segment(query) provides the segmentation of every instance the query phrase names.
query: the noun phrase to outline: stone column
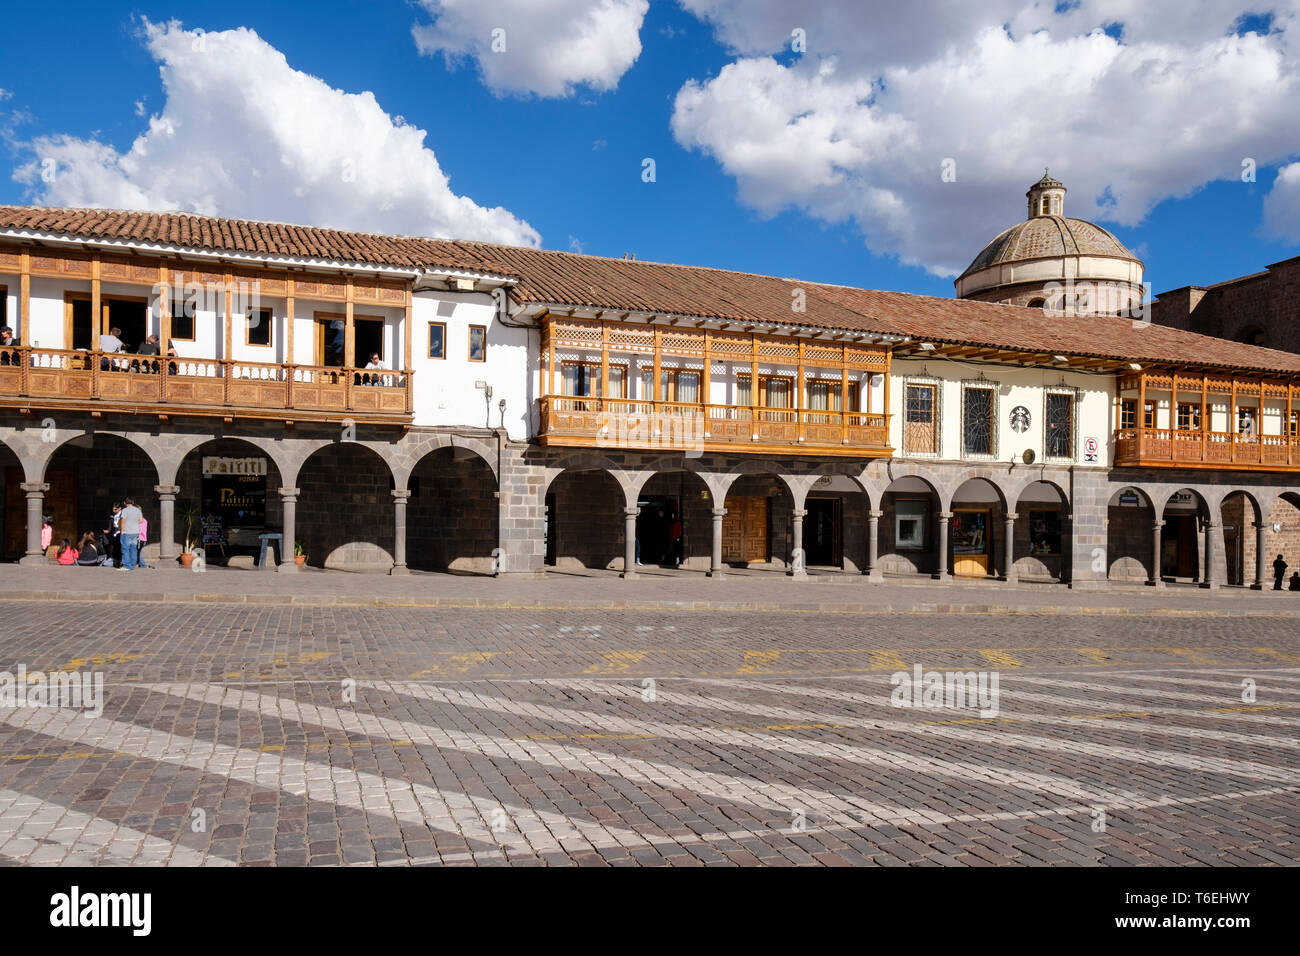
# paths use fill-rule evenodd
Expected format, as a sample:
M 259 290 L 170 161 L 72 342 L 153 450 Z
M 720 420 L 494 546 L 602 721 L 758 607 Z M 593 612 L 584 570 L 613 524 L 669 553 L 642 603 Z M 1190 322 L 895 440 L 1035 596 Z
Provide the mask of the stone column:
M 1156 588 L 1161 588 L 1165 587 L 1161 574 L 1162 550 L 1162 529 L 1163 523 L 1160 519 L 1153 524 L 1153 562 L 1151 576 L 1149 583 Z
M 724 576 L 723 567 L 723 520 L 728 510 L 724 508 L 714 508 L 712 512 L 712 545 L 710 569 L 709 576 L 715 579 L 720 579 Z
M 949 523 L 952 516 L 952 512 L 940 512 L 937 545 L 938 560 L 937 571 L 932 577 L 942 581 L 951 581 L 951 574 L 947 566 L 948 560 Z
M 879 564 L 878 542 L 879 538 L 879 521 L 885 512 L 881 510 L 869 510 L 868 515 L 868 536 L 867 577 L 870 582 L 879 582 L 883 580 L 883 574 Z
M 297 573 L 300 569 L 294 559 L 295 555 L 296 531 L 296 505 L 299 489 L 295 487 L 282 487 L 278 490 L 282 500 L 282 530 L 284 555 L 278 568 L 279 573 Z
M 44 482 L 24 482 L 19 486 L 26 493 L 27 503 L 27 549 L 19 563 L 25 565 L 37 565 L 46 563 L 41 546 L 41 536 L 43 527 L 44 495 L 50 486 Z
M 1268 526 L 1265 522 L 1255 522 L 1253 526 L 1256 530 L 1256 566 L 1255 581 L 1250 589 L 1261 590 L 1265 589 L 1267 577 L 1266 552 L 1266 533 Z
M 1205 522 L 1203 544 L 1203 562 L 1204 570 L 1200 584 L 1200 587 L 1207 589 L 1217 589 L 1220 583 L 1215 579 L 1214 542 L 1214 535 L 1219 526 L 1212 519 Z
M 637 577 L 635 560 L 636 525 L 639 514 L 639 508 L 631 507 L 625 509 L 625 533 L 624 566 L 622 577 L 630 579 Z
M 1015 569 L 1014 546 L 1014 535 L 1015 523 L 1018 517 L 1016 513 L 1006 512 L 1004 516 L 1004 530 L 1003 543 L 1004 581 L 1008 584 L 1017 584 L 1017 575 Z M 1060 558 L 1064 562 L 1064 554 Z
M 807 579 L 806 562 L 806 556 L 803 550 L 803 520 L 807 513 L 806 509 L 795 509 L 792 513 L 792 536 L 791 569 L 790 573 L 793 579 L 800 580 Z
M 159 499 L 160 517 L 159 524 L 160 528 L 158 539 L 160 549 L 159 556 L 159 562 L 175 559 L 176 555 L 173 551 L 175 532 L 175 503 L 176 497 L 180 490 L 179 486 L 159 484 L 153 488 Z
M 410 495 L 409 489 L 396 489 L 391 492 L 394 502 L 395 535 L 394 544 L 394 565 L 390 573 L 394 575 L 407 575 L 409 571 L 406 560 L 406 521 L 407 501 Z

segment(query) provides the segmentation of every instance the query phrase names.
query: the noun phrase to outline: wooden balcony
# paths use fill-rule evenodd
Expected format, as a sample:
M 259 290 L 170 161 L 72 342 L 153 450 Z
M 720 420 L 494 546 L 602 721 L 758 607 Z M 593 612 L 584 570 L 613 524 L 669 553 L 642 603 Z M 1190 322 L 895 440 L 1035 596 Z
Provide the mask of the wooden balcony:
M 0 348 L 0 405 L 11 407 L 179 415 L 215 415 L 302 421 L 337 421 L 348 417 L 357 422 L 407 424 L 412 418 L 411 372 L 303 365 L 103 353 L 96 351 L 20 347 Z
M 690 451 L 745 452 L 873 457 L 889 457 L 889 415 L 874 413 L 641 401 L 627 399 L 547 396 L 541 399 L 540 443 L 544 445 Z
M 1139 429 L 1120 429 L 1115 432 L 1115 466 L 1120 467 L 1171 467 L 1290 472 L 1300 471 L 1300 438 L 1277 435 L 1245 435 L 1228 432 L 1143 428 Z

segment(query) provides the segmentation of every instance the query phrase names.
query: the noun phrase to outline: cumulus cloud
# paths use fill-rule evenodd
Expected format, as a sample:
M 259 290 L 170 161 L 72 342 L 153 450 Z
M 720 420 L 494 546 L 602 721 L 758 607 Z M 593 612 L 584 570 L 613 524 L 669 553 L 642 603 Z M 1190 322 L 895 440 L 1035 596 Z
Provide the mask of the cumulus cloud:
M 677 95 L 671 127 L 679 143 L 711 154 L 736 179 L 742 200 L 766 215 L 791 206 L 829 222 L 852 220 L 864 231 L 870 249 L 943 276 L 961 271 L 993 234 L 1024 217 L 1024 191 L 1046 165 L 1069 186 L 1066 214 L 1133 226 L 1165 198 L 1184 196 L 1215 179 L 1237 179 L 1246 156 L 1265 167 L 1294 155 L 1300 115 L 1300 31 L 1295 0 L 1243 20 L 1242 3 L 1112 0 L 1084 0 L 1074 5 L 1002 0 L 981 4 L 917 3 L 882 12 L 847 0 L 828 0 L 796 8 L 770 0 L 684 0 L 740 56 L 709 80 L 687 82 Z M 790 51 L 792 29 L 805 31 L 807 52 L 796 58 Z M 954 160 L 955 182 L 943 182 L 944 160 Z
M 143 37 L 160 70 L 167 101 L 124 153 L 98 140 L 65 135 L 39 137 L 29 144 L 34 158 L 16 171 L 15 178 L 30 185 L 33 200 L 44 204 L 189 211 L 368 231 L 467 238 L 536 246 L 540 238 L 531 226 L 501 207 L 487 208 L 454 193 L 432 150 L 425 145 L 425 132 L 385 113 L 371 92 L 346 93 L 290 66 L 284 55 L 247 28 L 212 33 L 183 29 L 179 23 L 144 23 Z
M 421 54 L 443 53 L 450 65 L 468 57 L 475 61 L 486 85 L 497 94 L 536 95 L 543 97 L 567 97 L 582 85 L 596 91 L 612 90 L 641 53 L 640 30 L 648 8 L 648 0 L 547 0 L 546 4 L 531 0 L 420 0 L 420 4 L 433 18 L 432 23 L 415 25 L 412 32 Z
M 1266 233 L 1292 243 L 1300 243 L 1300 161 L 1281 167 L 1265 202 L 1264 228 Z

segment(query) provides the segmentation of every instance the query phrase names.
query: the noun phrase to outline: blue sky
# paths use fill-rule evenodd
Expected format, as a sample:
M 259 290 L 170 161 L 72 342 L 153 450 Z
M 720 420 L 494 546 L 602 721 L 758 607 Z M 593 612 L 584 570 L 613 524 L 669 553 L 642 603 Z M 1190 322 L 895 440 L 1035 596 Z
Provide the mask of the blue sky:
M 740 34 L 724 8 L 709 21 L 668 0 L 651 1 L 637 32 L 641 49 L 609 90 L 579 79 L 568 96 L 488 88 L 472 54 L 450 69 L 443 56 L 420 53 L 411 26 L 434 21 L 432 0 L 425 10 L 404 2 L 316 2 L 306 12 L 268 4 L 144 3 L 127 12 L 99 2 L 25 5 L 9 13 L 15 36 L 0 70 L 9 166 L 18 171 L 50 151 L 50 137 L 102 144 L 124 156 L 153 117 L 185 110 L 163 87 L 159 59 L 142 34 L 144 21 L 216 32 L 246 26 L 298 70 L 346 93 L 372 92 L 382 111 L 420 129 L 455 195 L 504 210 L 539 234 L 545 247 L 747 270 L 869 287 L 951 296 L 953 280 L 941 270 L 965 265 L 985 240 L 1024 217 L 1024 191 L 1048 163 L 1071 189 L 1066 213 L 1101 221 L 1144 259 L 1154 291 L 1231 279 L 1300 253 L 1295 229 L 1266 223 L 1265 204 L 1280 169 L 1295 162 L 1300 118 L 1284 101 L 1225 147 L 1223 134 L 1201 129 L 1205 149 L 1185 148 L 1169 156 L 1169 177 L 1163 177 L 1158 143 L 1178 131 L 1165 116 L 1152 135 L 1125 123 L 1107 135 L 1090 128 L 1091 119 L 1111 108 L 1118 80 L 1098 73 L 1096 104 L 1076 103 L 1073 122 L 1079 132 L 1009 147 L 1014 162 L 1000 153 L 998 129 L 1025 121 L 1023 107 L 991 108 L 957 138 L 948 127 L 913 129 L 907 151 L 881 161 L 935 167 L 884 180 L 860 154 L 875 148 L 875 141 L 857 144 L 838 181 L 814 188 L 800 181 L 799 160 L 757 141 L 733 157 L 725 153 L 746 131 L 713 132 L 739 114 L 733 94 L 752 104 L 757 95 L 715 81 L 748 65 L 780 82 L 801 83 L 799 69 L 813 70 L 814 33 L 803 57 Z M 817 86 L 790 117 L 829 115 L 844 128 L 808 145 L 809 155 L 862 135 L 859 119 L 842 113 L 868 109 L 937 61 L 935 52 L 917 49 L 884 66 L 855 64 L 836 50 L 835 79 L 875 78 L 875 92 L 855 99 Z M 120 184 L 103 188 L 86 172 L 74 193 L 0 176 L 0 201 L 68 201 L 67 197 L 119 206 Z M 131 187 L 159 206 L 190 207 L 183 169 L 165 176 L 155 170 Z M 457 231 L 455 219 L 442 226 L 361 214 L 338 224 L 397 232 Z M 237 175 L 212 212 L 257 217 L 256 189 L 242 187 Z M 225 126 L 188 140 L 172 167 L 214 161 L 207 145 Z M 1171 34 L 1188 52 L 1185 70 L 1222 29 L 1201 36 L 1190 26 Z M 905 208 L 909 226 L 887 221 L 881 204 L 860 204 L 860 197 L 884 190 Z M 703 94 L 698 108 L 673 123 L 679 92 L 692 81 Z M 236 111 L 229 138 L 273 138 Z M 901 124 L 915 119 L 914 99 L 903 96 L 885 107 Z M 1141 25 L 1099 38 L 1102 43 L 1143 44 Z M 1054 43 L 1080 43 L 1084 28 L 1053 23 Z M 939 159 L 957 157 L 957 182 L 939 184 Z M 1241 182 L 1239 155 L 1257 158 L 1257 182 Z M 1122 196 L 1114 219 L 1099 218 L 1098 208 L 1110 194 Z M 840 44 L 852 45 L 854 22 L 845 19 Z M 642 181 L 645 158 L 655 161 L 655 182 Z M 292 131 L 300 141 L 312 122 L 299 116 Z M 82 153 L 65 152 L 58 168 L 76 166 Z M 1059 110 L 1046 108 L 1034 122 L 1053 122 Z M 1290 192 L 1272 200 L 1289 216 Z M 1025 46 L 1025 60 L 1051 52 Z M 1016 44 L 1027 43 L 1028 27 L 1013 33 Z M 259 70 L 253 58 L 240 67 L 244 75 Z M 1296 65 L 1283 58 L 1281 68 L 1293 79 Z M 522 25 L 512 42 L 529 42 Z M 797 3 L 787 22 L 801 22 Z

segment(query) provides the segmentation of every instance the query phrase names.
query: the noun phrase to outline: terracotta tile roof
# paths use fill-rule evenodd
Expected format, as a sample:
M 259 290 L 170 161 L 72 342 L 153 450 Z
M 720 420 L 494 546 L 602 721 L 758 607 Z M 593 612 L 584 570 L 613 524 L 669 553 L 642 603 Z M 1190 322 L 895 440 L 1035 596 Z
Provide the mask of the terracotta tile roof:
M 742 322 L 760 322 L 909 336 L 918 340 L 1145 363 L 1162 362 L 1300 374 L 1300 356 L 1115 317 L 1054 317 L 1034 309 L 963 300 L 860 289 L 724 270 L 463 241 L 381 235 L 185 214 L 0 206 L 0 228 L 53 233 L 91 240 L 102 239 L 181 245 L 216 252 L 280 255 L 414 269 L 453 268 L 512 276 L 519 281 L 512 293 L 519 301 L 621 311 L 672 313 Z M 792 307 L 798 289 L 805 293 L 805 311 L 795 312 Z

